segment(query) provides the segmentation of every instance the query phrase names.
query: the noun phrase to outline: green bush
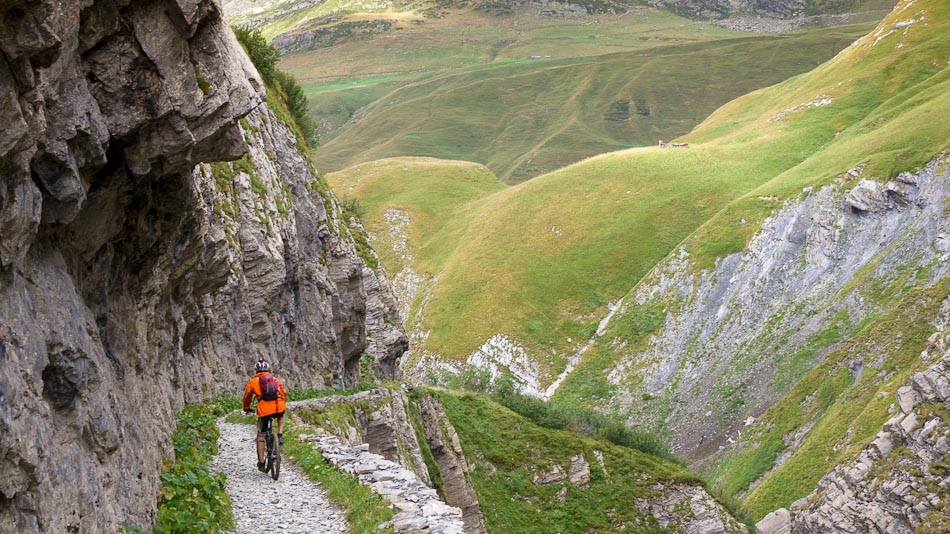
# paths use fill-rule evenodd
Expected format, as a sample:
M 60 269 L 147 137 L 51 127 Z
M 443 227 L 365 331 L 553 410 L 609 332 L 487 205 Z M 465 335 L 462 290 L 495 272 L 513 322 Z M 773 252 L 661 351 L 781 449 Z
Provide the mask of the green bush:
M 276 48 L 269 44 L 259 29 L 251 28 L 247 26 L 241 26 L 232 28 L 239 42 L 245 49 L 249 57 L 265 81 L 272 81 L 275 72 L 277 71 L 276 64 L 280 56 L 279 52 Z
M 308 102 L 302 88 L 293 76 L 281 71 L 277 67 L 277 62 L 280 57 L 280 53 L 273 45 L 269 44 L 259 29 L 244 26 L 232 28 L 238 40 L 244 48 L 266 84 L 269 92 L 276 92 L 290 114 L 293 120 L 302 132 L 306 142 L 312 145 L 316 142 L 317 129 L 315 123 L 308 113 Z M 272 109 L 276 114 L 279 110 Z
M 362 219 L 366 213 L 365 209 L 356 197 L 348 195 L 343 195 L 339 200 L 340 206 L 346 215 L 347 214 Z
M 279 86 L 284 93 L 282 97 L 287 107 L 297 124 L 303 132 L 306 138 L 308 143 L 312 145 L 316 143 L 317 133 L 317 128 L 315 123 L 308 112 L 308 101 L 300 85 L 293 76 L 282 71 L 276 70 L 273 77 L 274 83 Z
M 234 520 L 229 499 L 225 487 L 225 477 L 222 473 L 212 474 L 208 464 L 217 452 L 217 442 L 219 435 L 215 420 L 216 416 L 224 413 L 224 407 L 234 405 L 234 398 L 221 396 L 213 403 L 187 405 L 179 415 L 177 428 L 172 437 L 175 456 L 174 461 L 165 459 L 159 491 L 160 495 L 156 522 L 153 532 L 157 534 L 182 534 L 199 532 L 213 534 L 233 528 Z

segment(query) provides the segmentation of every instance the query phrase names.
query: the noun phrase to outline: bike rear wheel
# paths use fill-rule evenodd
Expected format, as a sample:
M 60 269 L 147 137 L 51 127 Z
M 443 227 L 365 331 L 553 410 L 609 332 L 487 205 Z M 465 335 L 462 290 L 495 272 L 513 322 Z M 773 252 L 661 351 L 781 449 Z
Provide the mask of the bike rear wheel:
M 268 455 L 267 470 L 275 481 L 279 479 L 281 462 L 280 445 L 279 440 L 277 436 L 271 432 L 268 436 Z

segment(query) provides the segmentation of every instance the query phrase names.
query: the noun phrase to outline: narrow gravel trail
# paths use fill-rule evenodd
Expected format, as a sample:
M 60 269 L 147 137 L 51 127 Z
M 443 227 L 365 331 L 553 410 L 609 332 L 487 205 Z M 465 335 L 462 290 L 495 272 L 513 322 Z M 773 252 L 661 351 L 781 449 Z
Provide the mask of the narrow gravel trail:
M 279 480 L 275 481 L 268 475 L 257 470 L 254 443 L 255 435 L 253 426 L 229 423 L 219 420 L 218 425 L 221 435 L 219 442 L 219 452 L 212 464 L 213 470 L 226 473 L 227 479 L 227 490 L 231 498 L 236 524 L 235 534 L 258 534 L 262 531 L 291 534 L 345 534 L 349 532 L 342 510 L 328 501 L 325 492 L 305 476 L 297 466 L 284 457 L 282 462 Z

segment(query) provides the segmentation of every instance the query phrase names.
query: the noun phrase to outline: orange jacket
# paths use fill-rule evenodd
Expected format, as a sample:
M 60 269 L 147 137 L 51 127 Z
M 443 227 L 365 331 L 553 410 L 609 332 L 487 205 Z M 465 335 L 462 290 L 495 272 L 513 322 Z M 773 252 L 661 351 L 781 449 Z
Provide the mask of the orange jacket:
M 273 401 L 260 400 L 262 394 L 259 380 L 262 375 L 271 374 L 268 372 L 259 372 L 246 384 L 243 400 L 243 408 L 246 410 L 250 409 L 252 399 L 256 396 L 258 400 L 257 407 L 257 416 L 261 417 L 277 413 L 284 412 L 287 395 L 287 393 L 281 382 L 274 377 L 278 385 L 278 399 Z

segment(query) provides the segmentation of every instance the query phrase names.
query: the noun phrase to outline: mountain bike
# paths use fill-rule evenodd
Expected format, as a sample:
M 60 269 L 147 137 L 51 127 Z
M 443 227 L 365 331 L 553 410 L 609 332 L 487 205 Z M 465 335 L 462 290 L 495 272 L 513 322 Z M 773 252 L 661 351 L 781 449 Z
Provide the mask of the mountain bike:
M 265 472 L 270 474 L 275 481 L 279 479 L 281 460 L 279 437 L 272 431 L 272 418 L 268 417 L 264 422 L 265 430 Z

